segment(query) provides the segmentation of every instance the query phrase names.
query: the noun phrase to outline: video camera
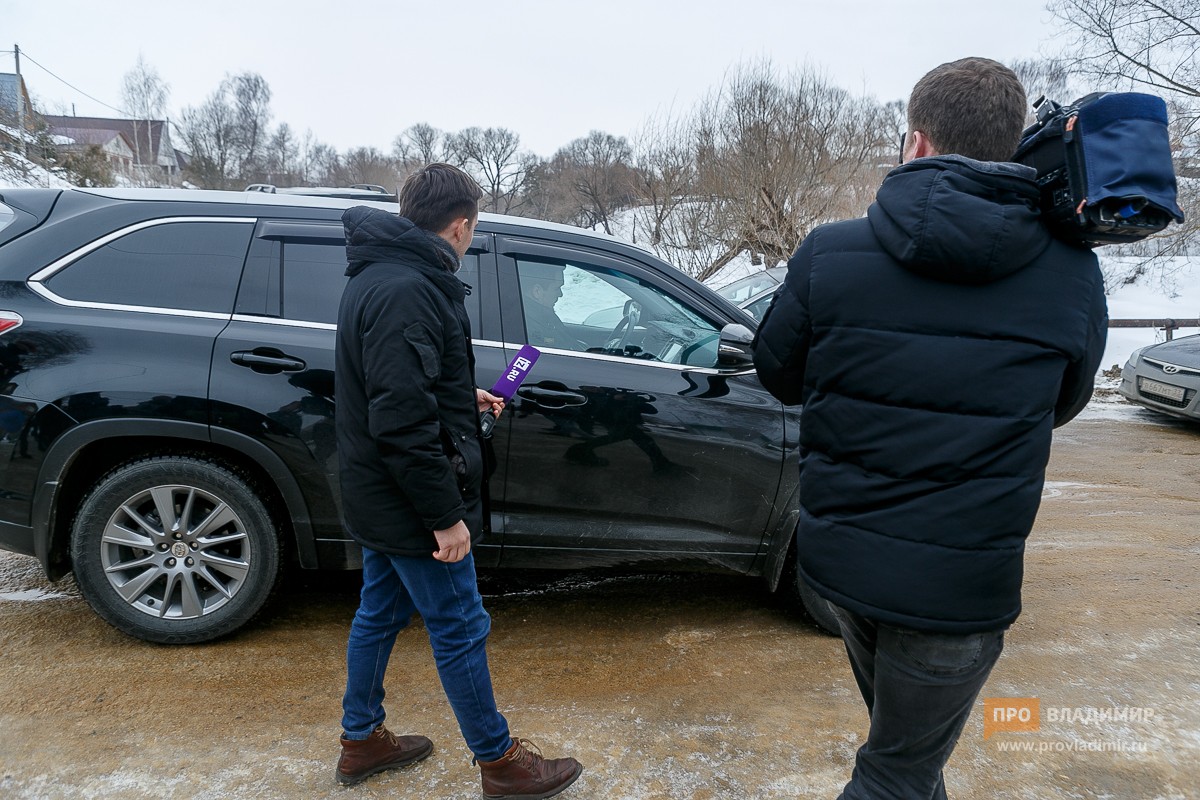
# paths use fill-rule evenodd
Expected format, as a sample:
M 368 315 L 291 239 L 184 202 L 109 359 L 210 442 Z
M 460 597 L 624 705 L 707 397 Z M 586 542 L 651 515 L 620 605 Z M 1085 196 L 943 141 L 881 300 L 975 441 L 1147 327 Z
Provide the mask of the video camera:
M 1036 168 L 1044 220 L 1058 238 L 1088 247 L 1137 241 L 1166 228 L 1172 220 L 1182 222 L 1185 216 L 1177 203 L 1177 187 L 1169 142 L 1166 104 L 1161 98 L 1141 93 L 1099 93 L 1089 94 L 1064 107 L 1042 95 L 1034 104 L 1036 122 L 1025 130 L 1013 160 Z

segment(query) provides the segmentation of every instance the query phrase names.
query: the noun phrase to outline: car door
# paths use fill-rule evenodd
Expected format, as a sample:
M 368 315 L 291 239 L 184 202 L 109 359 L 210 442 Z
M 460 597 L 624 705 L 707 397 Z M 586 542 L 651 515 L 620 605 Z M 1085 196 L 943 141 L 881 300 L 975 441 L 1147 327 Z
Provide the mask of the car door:
M 506 461 L 502 497 L 492 496 L 504 518 L 503 566 L 573 566 L 671 560 L 747 570 L 759 548 L 779 484 L 783 459 L 783 408 L 761 387 L 753 373 L 717 370 L 717 335 L 727 320 L 701 296 L 648 265 L 603 251 L 514 236 L 498 236 L 496 246 L 504 329 L 510 349 L 529 341 L 542 351 L 497 433 L 498 451 Z
M 251 437 L 269 447 L 289 468 L 306 498 L 307 508 L 290 511 L 309 515 L 315 541 L 299 543 L 303 563 L 328 567 L 352 567 L 360 564 L 360 554 L 341 527 L 340 486 L 335 434 L 334 353 L 338 305 L 347 280 L 344 230 L 339 221 L 259 220 L 251 245 L 232 321 L 216 341 L 210 387 L 214 437 L 228 431 Z M 479 236 L 458 275 L 466 284 L 478 279 L 480 256 L 486 253 L 489 236 Z M 504 355 L 501 347 L 479 347 L 481 364 L 500 372 Z M 482 543 L 476 558 L 482 565 L 499 560 L 499 541 Z M 474 292 L 466 299 L 473 326 L 479 323 L 481 293 Z

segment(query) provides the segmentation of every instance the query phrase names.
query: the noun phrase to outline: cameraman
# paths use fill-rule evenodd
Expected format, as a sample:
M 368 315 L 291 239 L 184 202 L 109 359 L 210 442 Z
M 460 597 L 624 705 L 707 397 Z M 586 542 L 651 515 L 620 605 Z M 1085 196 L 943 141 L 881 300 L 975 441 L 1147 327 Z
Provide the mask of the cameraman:
M 755 362 L 763 385 L 786 404 L 803 404 L 798 562 L 802 579 L 832 603 L 871 725 L 842 798 L 946 798 L 943 769 L 1003 645 L 1004 631 L 1019 616 L 1024 544 L 1036 517 L 1054 427 L 1072 419 L 1088 402 L 1106 338 L 1107 314 L 1098 263 L 1093 253 L 1055 241 L 1040 220 L 1034 169 L 1008 162 L 1022 131 L 1027 98 L 1015 73 L 994 60 L 968 58 L 939 66 L 923 77 L 912 90 L 900 166 L 888 174 L 865 218 L 818 227 L 802 242 L 755 338 Z

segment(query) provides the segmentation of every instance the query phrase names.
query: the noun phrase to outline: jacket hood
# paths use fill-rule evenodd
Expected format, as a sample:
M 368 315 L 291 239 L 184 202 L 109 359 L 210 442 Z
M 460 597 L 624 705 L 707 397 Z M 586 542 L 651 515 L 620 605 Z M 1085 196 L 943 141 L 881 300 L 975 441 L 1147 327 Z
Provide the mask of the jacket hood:
M 1029 265 L 1051 242 L 1049 231 L 1040 223 L 1039 194 L 1033 168 L 1011 163 L 981 162 L 955 155 L 918 158 L 889 172 L 867 214 L 872 230 L 885 250 L 905 268 L 927 278 L 959 284 L 986 284 L 1003 278 Z
M 363 206 L 357 206 L 347 210 L 342 217 L 347 242 L 348 276 L 356 275 L 372 262 L 411 262 L 415 259 L 438 271 L 450 275 L 458 269 L 459 263 L 457 256 L 444 240 L 419 228 L 406 218 L 391 212 Z

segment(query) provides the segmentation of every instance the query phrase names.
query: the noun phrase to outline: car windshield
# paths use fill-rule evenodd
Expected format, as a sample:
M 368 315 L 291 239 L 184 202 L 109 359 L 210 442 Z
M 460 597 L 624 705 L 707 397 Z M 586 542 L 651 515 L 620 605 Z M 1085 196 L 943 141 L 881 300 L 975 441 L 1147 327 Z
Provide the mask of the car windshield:
M 777 285 L 782 281 L 786 274 L 786 268 L 772 268 L 739 279 L 715 290 L 718 294 L 735 303 L 740 303 L 767 289 Z
M 741 306 L 742 309 L 750 314 L 757 320 L 761 322 L 766 311 L 769 306 L 774 295 L 773 289 L 764 292 L 759 296 Z

